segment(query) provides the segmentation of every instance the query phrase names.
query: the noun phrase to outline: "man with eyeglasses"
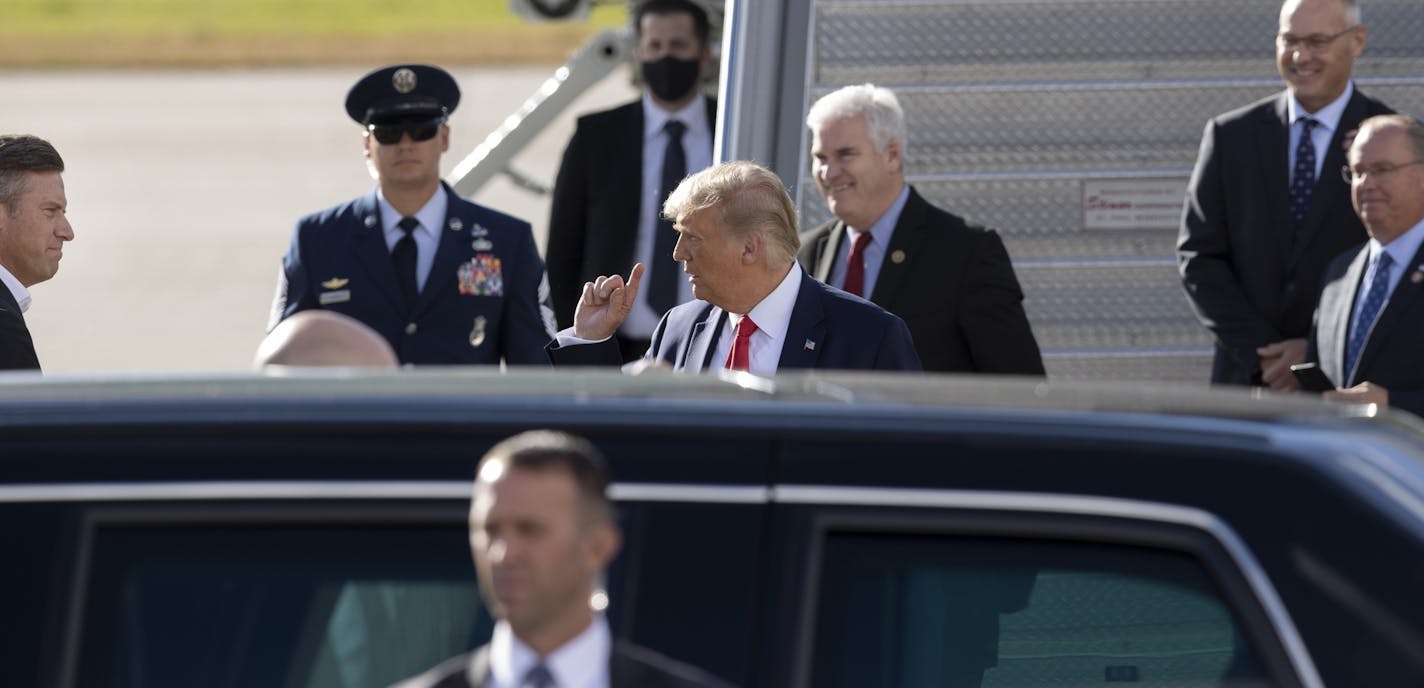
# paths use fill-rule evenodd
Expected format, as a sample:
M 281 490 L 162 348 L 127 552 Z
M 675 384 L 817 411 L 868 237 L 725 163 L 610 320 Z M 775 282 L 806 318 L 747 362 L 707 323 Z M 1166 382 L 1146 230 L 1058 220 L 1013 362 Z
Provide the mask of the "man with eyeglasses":
M 1303 361 L 1320 279 L 1330 258 L 1366 239 L 1365 231 L 1350 208 L 1348 190 L 1335 171 L 1343 164 L 1346 137 L 1367 117 L 1393 112 L 1389 107 L 1360 93 L 1351 82 L 1352 65 L 1365 47 L 1367 35 L 1356 0 L 1287 0 L 1281 7 L 1276 45 L 1277 68 L 1287 87 L 1283 93 L 1216 117 L 1206 125 L 1199 156 L 1189 184 L 1177 247 L 1180 271 L 1187 296 L 1199 320 L 1216 338 L 1211 381 L 1218 384 L 1259 385 L 1282 391 L 1298 388 L 1289 366 Z
M 362 197 L 299 219 L 286 257 L 268 331 L 283 319 L 306 309 L 322 308 L 346 314 L 373 328 L 389 342 L 402 364 L 548 364 L 543 349 L 552 336 L 553 322 L 544 270 L 529 223 L 462 199 L 440 179 L 439 160 L 450 144 L 449 115 L 459 103 L 461 93 L 452 76 L 438 67 L 412 64 L 383 67 L 363 77 L 348 92 L 345 111 L 361 126 L 366 160 L 377 187 Z
M 1419 363 L 1424 347 L 1424 123 L 1403 115 L 1371 117 L 1362 124 L 1348 154 L 1349 165 L 1342 170 L 1350 185 L 1352 202 L 1369 235 L 1369 241 L 1336 257 L 1327 269 L 1307 355 L 1338 389 L 1325 396 L 1344 401 L 1398 407 L 1424 417 L 1424 366 Z

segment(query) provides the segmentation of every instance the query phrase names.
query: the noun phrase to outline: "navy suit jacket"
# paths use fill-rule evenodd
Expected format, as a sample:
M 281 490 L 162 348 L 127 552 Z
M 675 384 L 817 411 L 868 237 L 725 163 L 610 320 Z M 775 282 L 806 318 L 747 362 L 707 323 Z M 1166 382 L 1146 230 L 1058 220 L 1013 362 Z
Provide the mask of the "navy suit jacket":
M 1347 378 L 1345 352 L 1355 301 L 1361 297 L 1362 281 L 1368 261 L 1367 244 L 1337 257 L 1328 267 L 1307 352 L 1307 360 L 1315 362 L 1337 387 L 1350 387 L 1368 381 L 1388 389 L 1390 405 L 1424 417 L 1424 366 L 1420 363 L 1424 350 L 1424 248 L 1420 249 L 1411 262 L 1398 268 L 1405 271 L 1368 335 L 1354 375 Z
M 777 370 L 818 368 L 829 369 L 922 370 L 909 331 L 902 320 L 874 304 L 823 284 L 803 272 L 799 291 L 792 312 Z M 691 301 L 675 307 L 664 316 L 655 330 L 644 359 L 662 361 L 680 372 L 697 372 L 723 366 L 723 361 L 712 361 L 728 315 L 726 311 L 703 301 Z M 549 345 L 549 357 L 557 365 L 617 365 L 622 363 L 617 344 L 611 339 L 594 344 L 560 347 L 554 342 Z
M 615 639 L 610 654 L 610 688 L 731 688 L 729 684 L 699 669 L 676 661 L 636 645 Z M 482 688 L 488 683 L 490 674 L 488 644 L 470 653 L 451 658 L 422 674 L 397 684 L 391 688 Z
M 1344 137 L 1368 117 L 1392 112 L 1387 106 L 1354 90 L 1326 151 L 1306 219 L 1297 236 L 1290 210 L 1288 93 L 1280 94 L 1217 117 L 1206 125 L 1198 158 L 1189 185 L 1177 247 L 1179 267 L 1186 294 L 1200 322 L 1217 338 L 1211 382 L 1230 384 L 1260 384 L 1257 348 L 1279 340 L 1308 337 L 1322 276 L 1331 259 L 1368 238 L 1351 205 L 1348 188 L 1338 172 L 1345 163 Z
M 873 292 L 868 299 L 902 318 L 910 330 L 917 352 L 927 371 L 1041 375 L 1045 373 L 1040 351 L 1022 305 L 1023 294 L 1004 245 L 998 234 L 931 205 L 912 188 L 890 238 Z M 802 235 L 799 256 L 803 269 L 823 281 L 829 280 L 845 235 L 845 224 L 834 220 Z M 903 260 L 888 259 L 893 255 L 903 256 Z
M 284 264 L 284 281 L 275 309 L 280 319 L 305 309 L 324 308 L 349 315 L 372 327 L 389 341 L 403 364 L 497 364 L 502 359 L 511 364 L 548 364 L 543 349 L 553 334 L 552 312 L 548 306 L 544 269 L 528 223 L 467 201 L 446 185 L 448 212 L 430 274 L 412 309 L 407 309 L 385 241 L 375 190 L 355 200 L 299 219 Z
M 39 370 L 40 366 L 31 336 L 17 302 L 7 286 L 0 282 L 0 370 Z
M 546 254 L 553 305 L 560 328 L 571 326 L 583 284 L 602 275 L 624 274 L 637 261 L 634 253 L 637 246 L 642 185 L 644 136 L 644 115 L 641 98 L 613 109 L 579 117 L 576 130 L 565 150 L 552 195 Z M 707 119 L 715 129 L 716 100 L 707 99 Z M 672 256 L 660 256 L 655 258 L 672 267 Z

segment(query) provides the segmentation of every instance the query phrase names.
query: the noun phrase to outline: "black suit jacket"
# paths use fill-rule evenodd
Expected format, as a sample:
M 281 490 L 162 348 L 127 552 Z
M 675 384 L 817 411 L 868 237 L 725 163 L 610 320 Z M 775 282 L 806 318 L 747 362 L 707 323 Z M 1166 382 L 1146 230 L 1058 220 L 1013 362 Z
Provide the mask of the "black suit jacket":
M 921 370 L 908 329 L 902 320 L 869 302 L 823 284 L 803 273 L 777 370 L 812 368 L 842 369 Z M 680 372 L 694 372 L 721 367 L 724 362 L 712 360 L 727 317 L 727 311 L 703 301 L 692 301 L 677 306 L 664 315 L 654 333 L 644 359 L 664 361 Z M 622 361 L 616 342 L 611 339 L 598 343 L 559 348 L 556 340 L 547 349 L 554 365 L 576 365 L 591 366 L 618 365 Z
M 0 370 L 39 370 L 40 366 L 31 336 L 17 302 L 7 286 L 0 282 Z
M 1368 381 L 1387 388 L 1391 405 L 1424 417 L 1424 366 L 1420 362 L 1424 351 L 1424 247 L 1418 252 L 1410 263 L 1396 267 L 1405 271 L 1367 337 L 1354 377 L 1347 378 L 1345 351 L 1355 302 L 1364 287 L 1361 283 L 1368 261 L 1368 251 L 1366 245 L 1336 257 L 1328 266 L 1307 353 L 1308 360 L 1315 362 L 1337 387 L 1349 387 Z
M 610 688 L 730 688 L 729 684 L 699 669 L 676 661 L 631 643 L 615 640 L 610 655 Z M 397 684 L 392 688 L 483 688 L 489 680 L 489 650 L 487 644 L 470 653 L 452 658 L 422 674 Z
M 1045 371 L 1038 346 L 1022 305 L 1023 295 L 1006 250 L 998 234 L 930 205 L 913 188 L 893 231 L 870 301 L 901 317 L 907 325 L 924 368 L 932 371 L 1043 375 Z M 802 235 L 799 259 L 806 272 L 823 281 L 830 279 L 846 228 L 842 222 L 832 221 Z
M 1290 212 L 1288 160 L 1289 128 L 1286 92 L 1217 117 L 1206 124 L 1198 159 L 1189 184 L 1177 246 L 1180 271 L 1187 296 L 1198 318 L 1217 337 L 1212 382 L 1232 384 L 1259 384 L 1259 361 L 1255 348 L 1280 340 L 1308 337 L 1321 279 L 1329 260 L 1368 238 L 1351 205 L 1348 188 L 1337 171 L 1345 164 L 1344 137 L 1368 117 L 1391 112 L 1389 108 L 1355 90 L 1328 147 L 1303 227 L 1297 237 Z
M 529 223 L 465 200 L 445 184 L 448 201 L 447 216 L 427 281 L 412 309 L 406 307 L 383 234 L 376 191 L 298 220 L 284 262 L 284 278 L 277 306 L 281 318 L 312 308 L 326 308 L 354 317 L 386 337 L 402 363 L 423 364 L 548 364 L 542 350 L 553 334 L 552 315 L 543 294 L 545 276 Z
M 559 327 L 570 327 L 583 284 L 601 275 L 627 274 L 635 262 L 641 193 L 644 117 L 641 99 L 622 106 L 578 118 L 576 129 L 564 153 L 553 192 L 545 258 L 549 274 L 552 302 Z M 715 127 L 716 101 L 707 99 L 707 119 Z M 669 255 L 658 260 L 672 260 Z

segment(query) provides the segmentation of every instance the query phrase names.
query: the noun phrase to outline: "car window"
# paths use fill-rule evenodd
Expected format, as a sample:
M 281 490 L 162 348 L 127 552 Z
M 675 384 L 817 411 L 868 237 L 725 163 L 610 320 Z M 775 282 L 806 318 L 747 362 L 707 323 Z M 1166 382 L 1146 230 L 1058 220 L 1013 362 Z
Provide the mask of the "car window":
M 385 686 L 485 642 L 492 624 L 480 603 L 463 525 L 388 527 L 360 526 L 205 527 L 99 527 L 94 530 L 76 686 L 107 688 L 159 688 L 167 686 L 266 686 L 298 688 L 359 688 Z
M 1116 682 L 1147 686 L 1270 686 L 1229 607 L 1224 603 L 1199 561 L 1189 554 L 1143 547 L 1014 538 L 832 533 L 825 540 L 815 626 L 812 686 L 977 686 L 992 687 L 1097 685 Z

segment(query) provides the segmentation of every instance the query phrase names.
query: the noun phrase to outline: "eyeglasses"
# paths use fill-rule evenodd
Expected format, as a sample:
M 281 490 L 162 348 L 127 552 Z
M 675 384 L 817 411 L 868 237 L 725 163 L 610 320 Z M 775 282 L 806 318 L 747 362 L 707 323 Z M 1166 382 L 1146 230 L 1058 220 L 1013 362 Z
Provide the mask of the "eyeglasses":
M 1380 164 L 1365 169 L 1353 170 L 1347 165 L 1341 168 L 1342 179 L 1347 183 L 1359 183 L 1367 175 L 1378 180 L 1388 176 L 1403 168 L 1423 164 L 1424 160 L 1417 160 L 1412 162 L 1400 164 Z
M 1316 34 L 1303 37 L 1286 34 L 1277 34 L 1276 39 L 1277 44 L 1287 50 L 1295 50 L 1302 49 L 1314 53 L 1321 53 L 1338 38 L 1357 29 L 1360 25 L 1354 25 L 1332 35 Z
M 380 144 L 387 145 L 396 144 L 401 141 L 403 135 L 409 135 L 412 141 L 421 142 L 429 140 L 435 137 L 444 121 L 443 117 L 437 117 L 428 120 L 387 124 L 368 124 L 368 131 Z

